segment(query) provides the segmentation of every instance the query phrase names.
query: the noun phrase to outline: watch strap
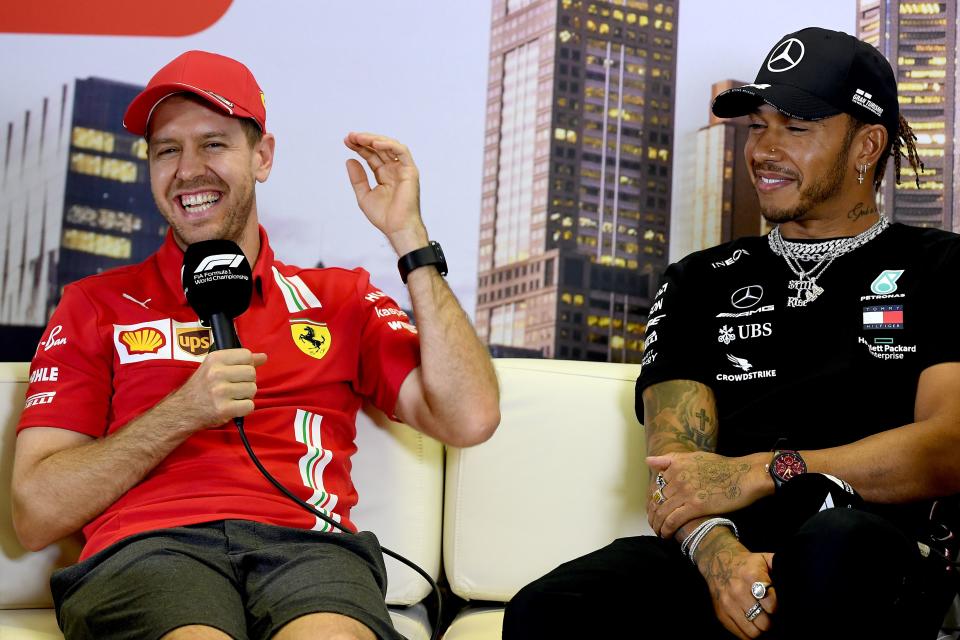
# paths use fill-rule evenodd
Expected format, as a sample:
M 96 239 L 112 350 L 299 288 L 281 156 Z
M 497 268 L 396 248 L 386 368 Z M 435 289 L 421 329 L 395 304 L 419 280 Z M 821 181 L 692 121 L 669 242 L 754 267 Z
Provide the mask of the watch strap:
M 398 263 L 398 268 L 402 282 L 406 284 L 410 272 L 420 267 L 431 265 L 435 265 L 441 276 L 446 276 L 448 272 L 446 260 L 441 247 L 439 243 L 435 241 L 430 241 L 428 245 L 419 249 L 410 252 L 399 258 Z

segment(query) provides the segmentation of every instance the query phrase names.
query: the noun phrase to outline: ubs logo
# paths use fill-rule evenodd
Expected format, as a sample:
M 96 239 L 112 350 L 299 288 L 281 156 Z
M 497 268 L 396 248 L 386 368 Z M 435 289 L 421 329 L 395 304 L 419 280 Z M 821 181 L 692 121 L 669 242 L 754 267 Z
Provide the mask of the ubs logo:
M 763 295 L 763 288 L 759 285 L 750 285 L 736 290 L 731 296 L 730 300 L 733 307 L 739 309 L 748 309 L 759 303 Z

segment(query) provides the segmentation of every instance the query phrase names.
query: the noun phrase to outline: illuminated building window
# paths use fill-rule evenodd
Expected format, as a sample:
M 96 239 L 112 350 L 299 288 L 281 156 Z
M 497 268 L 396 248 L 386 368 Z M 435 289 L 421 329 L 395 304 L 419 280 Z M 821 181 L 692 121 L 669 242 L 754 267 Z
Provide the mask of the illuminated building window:
M 148 145 L 145 139 L 141 138 L 137 138 L 131 145 L 131 153 L 133 156 L 146 161 L 148 157 Z
M 67 211 L 64 219 L 68 224 L 89 226 L 108 231 L 116 231 L 128 234 L 140 231 L 143 227 L 141 218 L 135 214 L 107 209 L 99 209 L 75 204 L 70 206 Z
M 63 234 L 62 247 L 68 249 L 120 259 L 130 258 L 132 245 L 130 239 L 104 234 L 74 229 L 66 229 Z
M 96 176 L 121 182 L 129 183 L 136 182 L 137 176 L 137 165 L 130 161 L 107 158 L 96 155 L 76 152 L 71 154 L 70 161 L 70 169 L 77 173 Z
M 75 147 L 109 153 L 114 152 L 115 139 L 114 135 L 108 132 L 82 127 L 74 127 L 72 133 L 72 138 L 71 143 Z

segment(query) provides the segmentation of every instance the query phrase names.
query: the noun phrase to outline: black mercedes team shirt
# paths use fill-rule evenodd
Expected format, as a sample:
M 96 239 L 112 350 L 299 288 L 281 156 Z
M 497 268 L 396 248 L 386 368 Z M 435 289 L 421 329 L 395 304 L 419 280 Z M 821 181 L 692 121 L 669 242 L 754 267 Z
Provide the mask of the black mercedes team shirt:
M 849 443 L 863 437 L 913 422 L 917 382 L 923 370 L 938 363 L 960 361 L 960 286 L 960 235 L 894 223 L 873 240 L 834 261 L 816 281 L 824 292 L 805 306 L 789 306 L 798 293 L 787 285 L 798 278 L 782 258 L 771 251 L 766 237 L 746 238 L 692 254 L 668 268 L 649 313 L 642 369 L 637 381 L 636 408 L 638 419 L 643 423 L 642 391 L 652 384 L 680 378 L 699 382 L 714 390 L 718 414 L 718 453 L 729 457 L 778 449 L 822 449 Z M 911 530 L 926 518 L 928 505 L 878 506 L 873 509 Z M 763 527 L 768 499 L 732 517 L 746 528 Z M 804 271 L 816 263 L 801 262 Z

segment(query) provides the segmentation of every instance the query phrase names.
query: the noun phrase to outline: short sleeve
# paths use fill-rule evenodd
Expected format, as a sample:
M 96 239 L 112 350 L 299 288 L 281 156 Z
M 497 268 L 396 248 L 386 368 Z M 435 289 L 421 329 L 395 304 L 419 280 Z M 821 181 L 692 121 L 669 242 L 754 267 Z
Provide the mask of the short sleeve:
M 703 367 L 705 348 L 697 343 L 706 331 L 697 329 L 697 308 L 694 303 L 695 295 L 686 275 L 685 262 L 671 264 L 666 271 L 648 314 L 641 371 L 636 384 L 635 409 L 639 422 L 643 422 L 642 392 L 648 387 L 664 381 L 678 379 L 693 380 L 706 384 L 710 383 L 709 372 Z
M 67 287 L 43 335 L 31 364 L 29 384 L 17 431 L 37 426 L 62 428 L 95 437 L 103 436 L 107 430 L 112 384 L 112 351 L 102 338 L 98 323 L 98 312 L 80 287 L 73 285 Z
M 960 296 L 950 293 L 955 288 L 953 283 L 960 272 L 960 239 L 953 235 L 940 241 L 945 246 L 942 252 L 943 256 L 935 267 L 933 275 L 925 279 L 920 290 L 920 303 L 915 307 L 922 312 L 918 320 L 919 329 L 916 333 L 921 369 L 945 362 L 960 362 L 960 342 L 952 338 L 956 330 L 957 319 L 960 318 Z
M 420 364 L 420 346 L 417 330 L 406 313 L 389 297 L 371 284 L 366 270 L 357 269 L 362 276 L 359 280 L 357 290 L 363 325 L 360 336 L 358 378 L 354 383 L 358 392 L 395 420 L 394 412 L 400 388 L 407 375 Z

